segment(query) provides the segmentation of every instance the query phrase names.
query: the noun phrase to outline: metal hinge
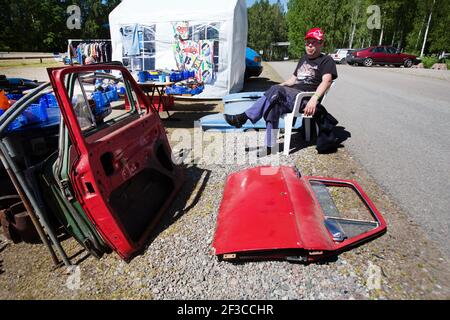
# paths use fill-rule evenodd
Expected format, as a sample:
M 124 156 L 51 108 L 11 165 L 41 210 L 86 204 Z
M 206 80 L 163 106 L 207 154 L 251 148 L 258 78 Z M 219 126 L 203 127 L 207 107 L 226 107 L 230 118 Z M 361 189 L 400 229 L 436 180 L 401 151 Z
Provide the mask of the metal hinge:
M 287 261 L 296 262 L 307 262 L 308 260 L 309 259 L 305 256 L 287 256 L 286 259 Z
M 68 179 L 65 179 L 60 181 L 60 187 L 62 192 L 67 199 L 68 200 L 70 201 L 74 199 L 73 192 L 71 185 Z

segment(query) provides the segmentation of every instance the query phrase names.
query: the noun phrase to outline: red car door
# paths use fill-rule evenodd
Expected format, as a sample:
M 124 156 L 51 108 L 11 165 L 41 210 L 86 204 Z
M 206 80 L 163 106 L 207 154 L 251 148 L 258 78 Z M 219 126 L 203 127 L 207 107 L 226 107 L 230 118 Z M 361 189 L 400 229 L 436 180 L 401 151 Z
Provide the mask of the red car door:
M 397 53 L 397 49 L 393 47 L 386 47 L 386 51 L 387 61 L 388 62 L 392 64 L 400 64 L 402 63 L 402 59 L 401 54 Z
M 49 76 L 61 109 L 63 120 L 68 129 L 72 144 L 70 152 L 71 156 L 70 183 L 74 194 L 88 217 L 110 247 L 127 261 L 143 249 L 150 234 L 181 186 L 182 180 L 180 169 L 171 161 L 171 150 L 159 115 L 151 109 L 145 96 L 127 70 L 119 65 L 106 64 L 102 65 L 79 66 L 48 70 Z
M 375 64 L 376 63 L 380 63 L 385 62 L 386 57 L 385 55 L 385 51 L 384 47 L 379 46 L 381 47 L 376 47 L 371 50 L 371 56 Z

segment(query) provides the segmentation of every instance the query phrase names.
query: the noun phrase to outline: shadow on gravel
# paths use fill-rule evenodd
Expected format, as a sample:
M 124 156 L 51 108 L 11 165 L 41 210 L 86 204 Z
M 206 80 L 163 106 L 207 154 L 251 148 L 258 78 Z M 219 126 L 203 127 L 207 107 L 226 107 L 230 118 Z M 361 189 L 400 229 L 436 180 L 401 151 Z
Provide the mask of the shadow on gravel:
M 305 131 L 303 126 L 302 128 L 293 131 L 293 134 L 291 138 L 291 148 L 290 154 L 294 153 L 310 146 L 316 145 L 317 141 L 317 135 L 316 131 L 312 131 L 311 139 L 308 143 L 305 139 Z M 327 152 L 321 152 L 321 154 L 331 154 L 337 152 L 338 149 L 345 147 L 340 143 L 342 143 L 351 137 L 351 133 L 344 129 L 346 128 L 341 126 L 337 126 L 333 129 L 333 133 L 337 140 L 337 147 L 329 149 Z M 279 150 L 283 151 L 283 145 L 282 143 Z
M 171 119 L 162 119 L 165 128 L 181 128 L 190 129 L 194 128 L 194 122 L 199 120 L 204 116 L 212 114 L 216 114 L 217 112 L 184 112 L 171 112 Z
M 258 77 L 254 78 L 250 78 L 245 81 L 243 90 L 241 91 L 243 92 L 264 91 L 265 91 L 271 87 L 271 86 L 279 84 L 279 82 L 276 82 L 264 77 Z
M 171 113 L 179 111 L 203 112 L 206 111 L 214 111 L 217 105 L 220 101 L 218 99 L 217 103 L 213 103 L 197 101 L 177 101 L 171 109 L 170 108 Z
M 146 246 L 140 254 L 144 254 L 148 247 L 161 233 L 172 225 L 186 213 L 196 206 L 202 195 L 207 185 L 211 174 L 210 170 L 201 169 L 194 165 L 182 165 L 185 181 L 180 191 L 176 196 L 172 205 L 163 216 L 150 236 Z

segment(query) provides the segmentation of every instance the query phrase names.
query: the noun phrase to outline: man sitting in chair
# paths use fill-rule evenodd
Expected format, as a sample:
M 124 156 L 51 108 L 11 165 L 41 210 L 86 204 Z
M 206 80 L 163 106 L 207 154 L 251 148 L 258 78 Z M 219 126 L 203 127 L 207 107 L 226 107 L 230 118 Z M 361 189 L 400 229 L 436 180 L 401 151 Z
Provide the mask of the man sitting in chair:
M 248 109 L 243 113 L 235 115 L 224 114 L 226 122 L 234 127 L 239 128 L 249 120 L 253 123 L 255 123 L 264 117 L 267 131 L 266 142 L 269 151 L 275 142 L 271 133 L 272 129 L 278 129 L 278 124 L 280 116 L 287 113 L 292 112 L 296 95 L 300 92 L 315 92 L 304 107 L 303 112 L 305 116 L 313 116 L 316 112 L 317 106 L 323 96 L 337 77 L 337 71 L 335 62 L 330 56 L 320 53 L 324 43 L 324 32 L 319 28 L 314 28 L 308 31 L 304 39 L 306 54 L 300 60 L 292 76 L 287 80 L 279 85 L 272 86 L 264 94 L 264 96 L 259 99 Z

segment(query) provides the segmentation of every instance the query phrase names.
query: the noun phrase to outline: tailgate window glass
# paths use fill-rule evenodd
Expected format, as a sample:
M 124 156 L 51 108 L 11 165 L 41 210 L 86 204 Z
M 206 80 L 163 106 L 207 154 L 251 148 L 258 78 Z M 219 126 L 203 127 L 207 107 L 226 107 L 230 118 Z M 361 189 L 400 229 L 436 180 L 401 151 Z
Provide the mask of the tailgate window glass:
M 324 214 L 325 218 L 325 225 L 332 236 L 334 241 L 339 242 L 352 238 L 370 231 L 378 227 L 379 223 L 376 219 L 374 214 L 370 209 L 362 197 L 351 184 L 340 182 L 339 183 L 333 182 L 316 181 L 312 180 L 310 183 L 315 195 Z

